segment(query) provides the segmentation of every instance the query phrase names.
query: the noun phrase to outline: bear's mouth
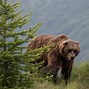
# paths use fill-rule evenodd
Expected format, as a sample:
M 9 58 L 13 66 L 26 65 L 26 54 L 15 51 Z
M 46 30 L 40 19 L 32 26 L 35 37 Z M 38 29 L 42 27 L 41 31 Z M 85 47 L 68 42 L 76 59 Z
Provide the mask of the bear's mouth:
M 71 60 L 74 60 L 74 57 L 71 57 Z
M 74 60 L 74 57 L 68 57 L 67 60 Z

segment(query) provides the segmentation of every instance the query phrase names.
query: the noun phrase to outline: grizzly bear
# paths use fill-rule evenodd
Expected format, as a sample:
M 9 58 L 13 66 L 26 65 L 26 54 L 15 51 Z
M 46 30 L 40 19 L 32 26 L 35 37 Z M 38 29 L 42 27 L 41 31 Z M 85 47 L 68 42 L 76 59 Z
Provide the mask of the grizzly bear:
M 39 59 L 37 59 L 34 61 L 30 63 L 38 63 L 44 60 L 44 62 L 42 66 L 43 68 L 43 66 L 47 67 L 47 72 L 51 74 L 52 76 L 53 74 L 53 79 L 56 84 L 57 81 L 59 77 L 60 80 L 61 76 L 62 76 L 66 83 L 67 83 L 70 77 L 71 72 L 73 64 L 74 58 L 79 54 L 80 50 L 79 42 L 77 41 L 72 40 L 67 36 L 63 34 L 64 35 L 53 36 L 55 35 L 43 35 L 39 36 L 32 40 L 33 41 L 29 43 L 27 51 L 28 50 L 34 50 L 34 49 L 46 46 L 51 46 L 49 45 L 56 44 L 52 46 L 54 47 L 50 47 L 52 48 L 47 52 L 43 53 L 42 54 Z

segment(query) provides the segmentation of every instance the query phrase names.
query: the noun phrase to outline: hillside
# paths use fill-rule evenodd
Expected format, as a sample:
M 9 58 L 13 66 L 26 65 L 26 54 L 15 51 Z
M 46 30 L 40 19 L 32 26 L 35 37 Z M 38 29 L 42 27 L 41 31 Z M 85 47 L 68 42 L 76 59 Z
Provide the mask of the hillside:
M 45 82 L 42 83 L 36 82 L 33 88 L 31 89 L 89 89 L 89 63 L 85 63 L 78 65 L 79 64 L 75 64 L 74 68 L 73 68 L 71 77 L 70 81 L 67 86 L 62 82 L 61 82 L 57 85 L 55 85 L 50 82 L 45 81 Z
M 88 60 L 89 58 L 89 48 L 88 50 L 89 42 L 89 0 L 20 0 L 21 2 L 21 8 L 24 9 L 24 13 L 29 13 L 31 10 L 33 13 L 33 15 L 32 16 L 30 25 L 25 26 L 25 28 L 35 25 L 38 22 L 43 22 L 43 25 L 38 32 L 39 36 L 41 34 L 52 34 L 56 35 L 61 34 L 65 34 L 69 36 L 71 38 L 75 40 L 78 40 L 80 43 L 81 51 L 79 55 L 76 59 L 79 60 Z

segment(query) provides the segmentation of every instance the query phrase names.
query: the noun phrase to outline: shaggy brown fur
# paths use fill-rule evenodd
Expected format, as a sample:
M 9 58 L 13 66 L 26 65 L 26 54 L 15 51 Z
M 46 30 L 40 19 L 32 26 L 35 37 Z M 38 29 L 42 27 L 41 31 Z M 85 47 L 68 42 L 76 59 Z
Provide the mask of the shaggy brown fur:
M 37 59 L 32 63 L 40 62 L 44 60 L 44 62 L 43 66 L 46 66 L 49 73 L 53 75 L 54 77 L 54 81 L 55 83 L 57 79 L 55 78 L 59 78 L 57 76 L 59 70 L 61 69 L 60 73 L 61 73 L 63 77 L 67 84 L 68 79 L 69 79 L 72 68 L 74 58 L 78 55 L 79 51 L 80 51 L 79 42 L 71 40 L 68 36 L 64 35 L 60 35 L 56 36 L 52 35 L 42 35 L 40 36 L 39 36 L 34 39 L 33 40 L 28 46 L 28 50 L 32 49 L 33 51 L 35 48 L 39 48 L 45 46 L 49 46 L 53 44 L 55 44 L 55 46 L 51 48 L 51 50 L 49 52 L 45 53 L 42 54 L 39 59 Z

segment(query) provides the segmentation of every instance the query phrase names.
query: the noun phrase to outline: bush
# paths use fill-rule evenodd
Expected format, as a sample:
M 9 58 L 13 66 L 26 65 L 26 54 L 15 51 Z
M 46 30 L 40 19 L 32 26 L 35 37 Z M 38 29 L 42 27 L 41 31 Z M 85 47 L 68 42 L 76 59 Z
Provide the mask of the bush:
M 37 34 L 35 34 L 37 30 L 41 25 L 43 23 L 39 23 L 35 26 L 28 29 L 23 29 L 23 26 L 29 22 L 29 17 L 31 17 L 31 13 L 30 15 L 27 14 L 22 16 L 21 13 L 23 11 L 19 11 L 18 8 L 20 5 L 20 3 L 16 3 L 14 4 L 8 3 L 8 0 L 0 0 L 0 89 L 6 89 L 15 87 L 14 88 L 14 89 L 27 88 L 25 89 L 32 87 L 35 80 L 36 76 L 32 75 L 30 71 L 35 68 L 36 70 L 36 66 L 31 65 L 30 66 L 29 61 L 38 57 L 43 51 L 42 49 L 30 51 L 25 53 L 23 53 L 23 50 L 27 48 L 27 47 L 23 45 L 24 43 L 32 41 L 30 40 Z
M 54 85 L 53 83 L 46 81 L 45 81 L 42 83 L 40 83 L 36 82 L 33 88 L 34 89 L 89 89 L 89 62 L 85 63 L 83 63 L 77 64 L 75 63 L 73 68 L 71 77 L 70 81 L 67 86 L 64 84 L 65 83 L 61 81 L 59 85 Z

